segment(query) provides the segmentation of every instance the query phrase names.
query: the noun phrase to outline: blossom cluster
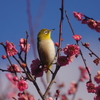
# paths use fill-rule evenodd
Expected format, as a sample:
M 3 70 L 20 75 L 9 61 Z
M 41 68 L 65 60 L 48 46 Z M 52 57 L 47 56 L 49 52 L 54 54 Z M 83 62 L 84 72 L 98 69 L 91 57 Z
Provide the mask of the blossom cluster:
M 62 52 L 66 55 L 60 56 L 58 57 L 57 61 L 60 66 L 65 66 L 71 63 L 72 61 L 73 63 L 73 61 L 76 56 L 77 58 L 80 53 L 80 47 L 78 45 L 70 44 L 72 45 L 67 45 L 66 47 L 62 49 Z M 80 35 L 76 35 L 78 34 L 74 35 L 73 37 L 76 41 L 80 41 L 82 38 L 82 36 Z M 59 47 L 59 42 L 58 44 L 56 41 L 55 46 Z
M 80 20 L 82 24 L 87 24 L 89 28 L 93 29 L 100 33 L 100 21 L 97 21 L 92 18 L 90 18 L 85 15 L 81 13 L 77 12 L 74 11 L 73 13 L 76 19 L 77 18 L 79 22 Z
M 7 41 L 6 42 L 5 46 L 2 42 L 3 47 L 4 46 L 6 53 L 6 55 L 2 55 L 2 59 L 8 59 L 8 60 L 10 63 L 10 65 L 8 65 L 7 72 L 11 72 L 6 74 L 7 78 L 8 78 L 15 88 L 16 90 L 17 88 L 20 92 L 24 92 L 27 88 L 28 90 L 28 83 L 27 81 L 22 75 L 23 72 L 22 69 L 27 70 L 25 69 L 27 65 L 25 62 L 25 60 L 22 56 L 21 58 L 21 53 L 24 52 L 24 54 L 28 52 L 30 48 L 30 44 L 28 44 L 26 39 L 22 38 L 20 40 L 20 45 L 19 43 L 20 49 L 20 50 L 19 52 L 16 48 L 16 45 L 14 43 Z M 25 94 L 23 95 L 25 96 L 21 95 L 19 96 L 18 100 L 28 100 L 28 99 L 31 100 L 36 100 L 34 99 L 29 99 L 30 96 Z M 10 57 L 14 57 L 15 59 L 18 63 L 19 64 L 13 64 L 10 58 Z M 18 55 L 20 59 L 21 60 L 17 59 L 16 55 Z M 22 74 L 19 76 L 16 74 L 18 73 Z M 25 99 L 26 97 L 27 99 Z
M 45 65 L 41 67 L 41 62 L 38 58 L 32 61 L 31 65 L 30 66 L 31 71 L 28 69 L 26 61 L 26 52 L 27 54 L 30 48 L 30 44 L 28 42 L 27 44 L 27 39 L 21 38 L 19 44 L 20 50 L 19 52 L 16 48 L 16 45 L 13 43 L 8 41 L 7 40 L 5 45 L 3 44 L 4 47 L 6 51 L 6 55 L 2 55 L 2 59 L 4 59 L 8 58 L 10 64 L 7 69 L 7 71 L 11 73 L 7 74 L 6 75 L 11 82 L 13 83 L 14 87 L 20 91 L 19 93 L 18 91 L 18 100 L 35 100 L 34 96 L 27 92 L 26 91 L 28 88 L 28 84 L 27 80 L 31 81 L 35 84 L 37 85 L 34 86 L 38 87 L 37 84 L 35 82 L 37 77 L 42 77 L 45 70 L 45 73 L 47 70 Z M 70 44 L 63 48 L 59 48 L 61 46 L 56 41 L 55 46 L 57 46 L 59 50 L 60 49 L 64 55 L 60 55 L 56 60 L 56 64 L 61 67 L 64 66 L 68 65 L 72 62 L 74 61 L 75 57 L 77 58 L 80 54 L 81 52 L 80 47 L 78 44 L 79 40 L 80 42 L 82 38 L 82 36 L 77 34 L 75 35 L 73 35 L 73 37 L 76 41 L 77 44 Z M 78 82 L 71 82 L 69 89 L 67 93 L 68 95 L 72 95 L 76 93 L 77 91 L 78 86 L 79 82 L 82 82 L 86 80 L 87 79 L 92 78 L 88 76 L 89 72 L 88 73 L 89 69 L 87 70 L 88 67 L 85 68 L 81 66 L 79 68 L 80 72 L 80 76 Z M 75 12 L 74 11 L 74 15 L 80 22 L 81 20 L 82 24 L 87 24 L 90 28 L 95 30 L 98 32 L 100 32 L 100 22 L 90 18 L 81 13 Z M 86 86 L 87 88 L 88 93 L 95 93 L 95 95 L 94 100 L 100 100 L 100 72 L 99 70 L 97 74 L 94 78 L 95 81 L 98 85 L 93 84 L 93 82 L 91 80 L 87 82 Z M 10 60 L 11 55 L 15 60 L 16 60 L 18 64 L 13 64 Z M 99 58 L 98 58 L 93 61 L 97 66 L 99 64 L 100 60 Z M 60 94 L 60 90 L 56 90 L 56 94 L 55 95 L 56 99 L 58 98 Z M 61 95 L 61 100 L 67 100 L 67 96 L 65 95 Z M 85 43 L 84 46 L 88 48 L 89 47 L 89 43 Z M 55 100 L 51 97 L 49 97 L 45 99 L 48 100 Z M 24 53 L 25 59 L 23 59 L 21 55 L 23 51 Z M 64 84 L 60 85 L 59 84 L 59 88 L 64 87 Z M 17 55 L 20 59 L 20 62 L 15 56 Z M 16 75 L 18 74 L 19 72 L 21 76 Z M 25 77 L 23 76 L 24 72 L 26 76 Z M 53 71 L 52 74 L 55 74 Z M 63 41 L 63 39 L 60 40 Z M 22 70 L 23 68 L 23 72 Z M 11 74 L 12 73 L 14 74 Z
M 100 71 L 98 71 L 96 77 L 95 75 L 94 80 L 98 85 L 97 86 L 93 83 L 91 81 L 87 82 L 86 86 L 87 86 L 88 93 L 95 93 L 95 95 L 94 100 L 100 100 Z

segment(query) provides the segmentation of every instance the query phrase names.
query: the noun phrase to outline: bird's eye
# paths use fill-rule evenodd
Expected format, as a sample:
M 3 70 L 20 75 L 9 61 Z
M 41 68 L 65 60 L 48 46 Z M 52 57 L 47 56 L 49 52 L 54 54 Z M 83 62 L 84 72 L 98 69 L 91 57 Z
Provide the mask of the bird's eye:
M 45 34 L 49 34 L 48 33 L 47 29 L 46 31 L 44 31 Z

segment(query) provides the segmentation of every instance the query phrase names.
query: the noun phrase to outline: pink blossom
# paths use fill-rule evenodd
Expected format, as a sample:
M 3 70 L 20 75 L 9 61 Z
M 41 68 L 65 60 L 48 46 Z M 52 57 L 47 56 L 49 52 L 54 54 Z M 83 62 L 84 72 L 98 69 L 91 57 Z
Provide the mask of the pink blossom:
M 80 41 L 82 38 L 82 36 L 80 35 L 74 35 L 73 38 L 78 41 Z
M 96 26 L 95 29 L 96 31 L 100 33 L 100 21 L 98 21 Z
M 61 100 L 68 100 L 67 96 L 65 95 L 61 95 Z
M 100 71 L 98 71 L 96 76 L 94 78 L 95 81 L 98 85 L 100 82 Z
M 18 77 L 14 76 L 13 79 L 14 81 L 18 81 Z
M 80 53 L 80 47 L 76 45 L 72 45 L 74 44 L 70 45 L 67 45 L 63 50 L 66 55 L 71 56 L 79 55 Z
M 16 83 L 13 79 L 13 75 L 11 73 L 7 73 L 6 76 L 13 84 L 17 84 Z
M 20 46 L 19 44 L 21 51 L 23 51 L 27 53 L 28 52 L 30 48 L 30 44 L 27 43 L 26 45 L 26 39 L 22 38 L 20 40 Z
M 59 62 L 57 63 L 61 66 L 65 66 L 68 65 L 67 56 L 60 56 L 57 61 Z
M 2 59 L 6 59 L 8 57 L 6 55 L 2 55 Z
M 8 71 L 12 72 L 17 71 L 15 72 L 20 72 L 21 73 L 22 72 L 20 67 L 16 64 L 13 64 L 13 66 L 9 66 L 8 69 Z
M 44 69 L 40 68 L 40 60 L 38 59 L 34 60 L 33 60 L 31 65 L 30 66 L 32 74 L 36 76 L 34 77 L 41 77 L 43 74 L 43 70 Z
M 60 66 L 65 66 L 72 62 L 74 59 L 74 57 L 72 56 L 67 56 L 69 57 L 65 56 L 61 56 L 57 58 L 59 59 L 57 61 Z
M 70 85 L 70 89 L 68 91 L 69 96 L 70 95 L 75 93 L 77 89 L 77 83 L 76 82 L 72 82 Z
M 55 46 L 59 47 L 59 43 L 57 42 L 56 41 Z
M 76 17 L 79 21 L 83 20 L 84 15 L 82 13 L 76 12 L 74 11 L 73 13 L 75 18 Z
M 96 58 L 96 60 L 95 58 L 93 62 L 98 66 L 98 65 L 100 62 L 100 58 Z
M 19 97 L 18 100 L 35 100 L 34 96 L 27 92 L 23 94 L 21 93 L 18 94 Z
M 64 85 L 66 84 L 62 83 L 57 86 L 58 88 L 62 88 L 66 86 Z
M 89 47 L 91 45 L 89 43 L 85 43 L 84 45 L 85 47 Z
M 91 82 L 89 82 L 86 84 L 88 93 L 95 93 L 96 91 L 96 86 Z
M 82 22 L 82 24 L 87 24 L 88 23 L 88 19 L 83 19 Z
M 23 80 L 19 80 L 17 86 L 20 91 L 23 91 L 27 89 L 28 88 L 28 84 L 27 81 Z
M 23 63 L 21 63 L 21 67 L 26 68 L 27 66 L 27 64 Z
M 51 97 L 48 97 L 47 100 L 55 100 Z
M 92 19 L 88 19 L 87 24 L 91 29 L 95 29 L 95 28 L 97 25 L 96 21 Z
M 80 66 L 79 67 L 81 75 L 80 80 L 81 81 L 83 81 L 89 78 L 88 75 L 87 71 L 84 67 Z
M 17 91 L 10 91 L 12 92 L 8 92 L 8 100 L 12 100 L 12 97 L 16 97 Z
M 96 95 L 94 99 L 95 100 L 100 100 L 100 86 L 99 84 L 96 88 Z
M 15 45 L 12 43 L 8 41 L 6 41 L 6 47 L 7 53 L 9 56 L 13 56 L 17 54 L 18 52 L 18 50 L 17 50 Z

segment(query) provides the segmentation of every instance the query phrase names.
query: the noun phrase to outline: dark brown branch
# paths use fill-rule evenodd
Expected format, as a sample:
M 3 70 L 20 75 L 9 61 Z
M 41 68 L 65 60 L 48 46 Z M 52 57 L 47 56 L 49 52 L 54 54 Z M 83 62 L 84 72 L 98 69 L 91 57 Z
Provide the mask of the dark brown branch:
M 32 81 L 34 85 L 37 90 L 37 91 L 42 99 L 43 100 L 45 100 L 41 91 L 35 80 Z
M 65 11 L 66 17 L 70 27 L 73 34 L 74 36 L 75 34 L 75 33 L 70 21 L 70 19 L 69 19 L 67 11 Z
M 60 23 L 59 28 L 59 42 L 58 53 L 58 58 L 60 55 L 60 49 L 59 48 L 61 48 L 62 42 L 61 38 L 62 40 L 62 32 L 63 28 L 62 30 L 63 25 L 64 13 L 64 0 L 62 0 L 61 9 L 60 7 L 61 15 Z
M 14 58 L 19 64 L 26 74 L 28 79 L 28 80 L 32 81 L 32 82 L 35 86 L 37 90 L 37 91 L 43 100 L 44 100 L 43 97 L 43 95 L 39 88 L 39 87 L 34 79 L 31 74 L 32 73 L 29 73 L 25 70 L 26 69 L 22 67 L 20 61 L 14 56 L 13 55 Z
M 99 59 L 99 56 L 94 53 L 88 46 L 86 46 L 81 42 L 82 45 L 90 51 L 93 55 Z
M 59 28 L 59 42 L 58 53 L 58 58 L 60 55 L 60 49 L 59 48 L 61 48 L 62 42 L 61 44 L 62 40 L 61 41 L 62 37 L 62 31 L 63 23 L 64 15 L 63 17 L 64 13 L 64 0 L 62 0 L 60 11 L 61 11 L 61 16 Z M 46 100 L 46 96 L 50 90 L 50 89 L 54 82 L 55 84 L 55 81 L 54 80 L 60 68 L 60 66 L 56 64 L 56 68 L 53 75 L 52 74 L 52 78 L 50 82 L 48 87 L 47 88 L 47 89 L 44 94 L 43 96 Z
M 24 60 L 26 64 L 27 54 L 27 50 L 28 38 L 29 34 L 28 36 L 28 31 L 26 31 L 26 39 L 25 43 L 26 47 L 25 57 Z

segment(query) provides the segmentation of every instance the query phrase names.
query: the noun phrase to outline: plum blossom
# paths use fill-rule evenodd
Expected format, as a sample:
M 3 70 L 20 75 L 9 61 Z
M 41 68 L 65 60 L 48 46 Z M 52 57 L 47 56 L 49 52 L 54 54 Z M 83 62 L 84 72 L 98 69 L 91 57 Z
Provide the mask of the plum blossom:
M 85 47 L 89 47 L 91 45 L 89 43 L 85 43 L 84 45 Z
M 62 83 L 60 84 L 56 87 L 61 88 L 65 87 L 65 83 Z
M 95 95 L 94 100 L 100 100 L 100 86 L 99 84 L 96 88 L 96 93 L 95 91 L 96 97 Z
M 22 72 L 20 67 L 16 64 L 12 64 L 14 65 L 8 67 L 8 71 L 12 72 L 17 71 L 15 72 L 20 72 L 21 73 Z
M 71 81 L 70 88 L 68 91 L 69 96 L 70 95 L 75 93 L 77 90 L 77 83 L 73 81 L 72 83 Z
M 68 65 L 67 56 L 62 56 L 58 57 L 58 61 L 57 59 L 59 65 L 61 66 L 65 66 Z
M 14 81 L 18 81 L 19 80 L 18 77 L 14 76 L 13 79 Z
M 27 64 L 23 63 L 21 63 L 21 67 L 26 68 L 27 66 Z
M 74 60 L 74 56 L 59 56 L 57 61 L 60 66 L 65 66 L 72 62 Z
M 96 91 L 96 86 L 91 82 L 87 82 L 87 85 L 86 83 L 88 93 L 95 93 Z
M 65 95 L 61 95 L 61 100 L 68 100 L 67 96 Z
M 82 36 L 80 35 L 74 35 L 73 38 L 78 41 L 80 41 L 82 38 Z
M 36 76 L 34 77 L 41 77 L 43 74 L 43 69 L 39 67 L 40 65 L 40 60 L 38 59 L 34 59 L 36 60 L 33 60 L 31 65 L 30 66 L 32 74 Z
M 95 58 L 93 62 L 98 66 L 98 65 L 100 62 L 100 58 L 96 58 L 96 60 Z
M 76 12 L 74 11 L 73 13 L 75 18 L 79 20 L 78 21 L 84 20 L 83 19 L 84 15 L 82 13 Z
M 17 50 L 15 45 L 13 45 L 15 44 L 8 41 L 6 41 L 6 48 L 8 56 L 13 56 L 17 54 L 18 52 L 18 50 Z
M 95 29 L 96 31 L 100 33 L 100 21 L 98 21 L 96 26 Z
M 6 55 L 2 55 L 2 59 L 6 59 L 8 57 Z
M 13 84 L 17 84 L 16 83 L 13 79 L 13 75 L 11 73 L 7 73 L 6 76 Z
M 23 51 L 27 53 L 28 52 L 30 48 L 30 44 L 27 43 L 26 45 L 26 39 L 22 38 L 20 40 L 20 46 L 19 44 L 21 51 Z
M 31 93 L 26 92 L 25 94 L 19 93 L 18 96 L 19 96 L 18 100 L 36 100 L 33 95 L 29 94 Z
M 59 43 L 57 41 L 55 44 L 56 47 L 59 47 Z
M 83 81 L 89 78 L 88 75 L 87 71 L 84 67 L 80 66 L 79 67 L 81 75 L 80 80 L 81 81 Z
M 8 100 L 12 100 L 12 97 L 15 97 L 17 93 L 17 91 L 12 91 L 7 94 L 8 96 Z
M 73 56 L 81 54 L 80 53 L 80 47 L 77 45 L 75 45 L 71 44 L 73 45 L 68 45 L 63 49 L 64 53 L 68 56 Z
M 51 97 L 48 97 L 47 100 L 55 100 Z
M 73 11 L 75 12 L 73 12 L 74 16 L 75 18 L 76 16 L 76 20 L 77 18 L 79 22 L 80 20 L 82 24 L 87 24 L 89 28 L 93 29 L 100 33 L 100 21 L 97 21 L 92 18 L 90 18 L 86 16 L 81 13 Z M 83 17 L 84 17 L 84 18 L 83 19 Z
M 28 82 L 22 79 L 23 80 L 19 80 L 17 86 L 20 91 L 24 91 L 24 90 L 28 89 Z
M 88 19 L 83 19 L 81 23 L 83 24 L 87 24 L 88 23 Z
M 97 22 L 96 21 L 92 19 L 88 19 L 87 21 L 87 25 L 92 29 L 95 29 L 96 25 L 97 27 Z
M 94 78 L 95 81 L 98 85 L 100 82 L 100 71 L 98 71 L 96 76 Z

